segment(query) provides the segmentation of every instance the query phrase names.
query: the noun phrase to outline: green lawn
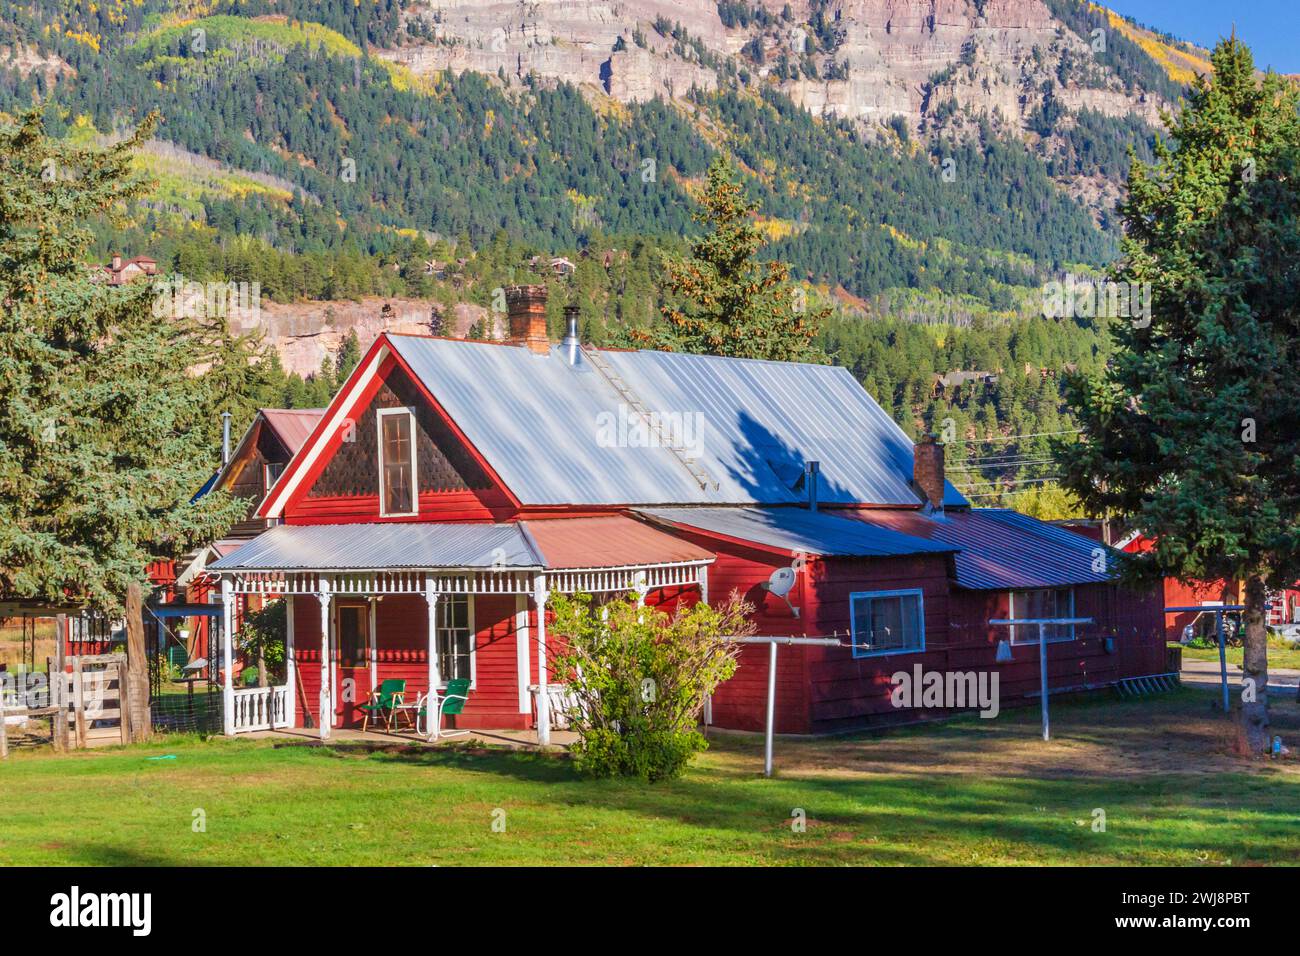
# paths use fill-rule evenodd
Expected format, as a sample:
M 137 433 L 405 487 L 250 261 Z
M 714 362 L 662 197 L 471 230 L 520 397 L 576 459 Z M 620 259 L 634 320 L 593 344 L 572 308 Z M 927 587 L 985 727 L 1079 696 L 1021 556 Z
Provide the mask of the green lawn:
M 1268 662 L 1270 668 L 1279 668 L 1300 669 L 1300 647 L 1288 647 L 1277 641 L 1269 641 Z M 1219 659 L 1217 647 L 1197 648 L 1183 646 L 1182 655 L 1186 659 L 1212 661 L 1217 663 Z M 1243 661 L 1243 647 L 1227 647 L 1226 658 L 1229 663 L 1241 666 Z
M 1004 712 L 996 721 L 970 719 L 856 738 L 777 742 L 778 779 L 761 778 L 761 740 L 723 737 L 679 781 L 658 785 L 578 779 L 564 757 L 526 753 L 434 751 L 379 753 L 179 737 L 153 744 L 60 756 L 37 750 L 20 751 L 0 768 L 0 864 L 411 864 L 1205 864 L 1300 863 L 1300 760 L 1254 762 L 1229 754 L 1230 731 L 1209 707 L 1210 694 L 1187 690 L 1156 701 L 1120 702 L 1108 698 L 1054 707 L 1054 741 L 1037 740 L 1037 711 Z M 1279 731 L 1290 739 L 1300 734 L 1300 712 L 1285 702 L 1275 708 Z M 1092 830 L 1095 809 L 1105 810 L 1106 832 Z M 807 832 L 793 832 L 791 820 L 802 809 Z M 203 812 L 207 832 L 192 832 L 196 809 Z

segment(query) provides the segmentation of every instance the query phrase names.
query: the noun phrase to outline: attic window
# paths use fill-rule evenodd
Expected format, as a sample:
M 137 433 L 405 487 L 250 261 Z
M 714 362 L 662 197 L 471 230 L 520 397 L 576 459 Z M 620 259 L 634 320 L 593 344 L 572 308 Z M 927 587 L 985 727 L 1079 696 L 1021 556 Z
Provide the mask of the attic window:
M 268 493 L 285 469 L 286 465 L 282 462 L 269 462 L 264 465 L 264 493 Z
M 379 430 L 379 476 L 380 515 L 385 516 L 405 516 L 416 514 L 416 469 L 414 451 L 414 414 L 410 408 L 383 409 L 378 412 Z

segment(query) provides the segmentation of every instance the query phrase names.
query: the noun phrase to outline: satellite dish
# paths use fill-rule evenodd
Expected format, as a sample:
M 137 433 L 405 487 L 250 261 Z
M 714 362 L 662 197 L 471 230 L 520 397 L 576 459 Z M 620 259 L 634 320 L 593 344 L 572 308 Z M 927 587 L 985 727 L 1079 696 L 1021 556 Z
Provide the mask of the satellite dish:
M 766 589 L 784 599 L 792 589 L 796 580 L 796 575 L 794 569 L 790 567 L 783 567 L 773 570 L 766 585 Z
M 795 618 L 799 618 L 799 609 L 794 607 L 787 597 L 796 582 L 797 573 L 793 567 L 782 567 L 774 570 L 771 574 L 768 581 L 763 583 L 761 587 L 783 600 Z

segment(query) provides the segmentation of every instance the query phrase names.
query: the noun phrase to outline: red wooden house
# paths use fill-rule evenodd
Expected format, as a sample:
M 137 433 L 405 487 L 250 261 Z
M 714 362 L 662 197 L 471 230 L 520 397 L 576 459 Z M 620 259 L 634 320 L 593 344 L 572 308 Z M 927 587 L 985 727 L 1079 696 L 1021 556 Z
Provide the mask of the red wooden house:
M 283 596 L 289 601 L 290 674 L 282 687 L 225 691 L 227 732 L 313 722 L 323 733 L 359 722 L 358 704 L 385 677 L 404 678 L 409 698 L 458 676 L 472 681 L 462 728 L 536 728 L 544 740 L 558 689 L 549 667 L 546 600 L 554 591 L 607 595 L 634 590 L 646 603 L 665 607 L 739 592 L 753 603 L 760 632 L 780 636 L 838 636 L 843 646 L 785 649 L 779 667 L 778 731 L 827 732 L 909 717 L 891 706 L 890 676 L 905 668 L 998 670 L 1005 698 L 1037 691 L 1038 645 L 988 628 L 988 618 L 1077 614 L 1096 622 L 1054 634 L 1048 658 L 1054 688 L 1090 687 L 1162 669 L 1158 597 L 1126 594 L 1109 582 L 1107 549 L 1083 537 L 1006 511 L 976 510 L 944 479 L 942 446 L 912 443 L 844 368 L 587 347 L 577 342 L 575 317 L 558 347 L 547 342 L 542 287 L 507 289 L 511 336 L 506 344 L 387 334 L 376 340 L 257 510 L 270 529 L 209 566 L 229 608 L 244 595 Z M 710 719 L 722 727 L 757 729 L 763 720 L 767 655 L 745 651 L 737 673 L 712 699 Z

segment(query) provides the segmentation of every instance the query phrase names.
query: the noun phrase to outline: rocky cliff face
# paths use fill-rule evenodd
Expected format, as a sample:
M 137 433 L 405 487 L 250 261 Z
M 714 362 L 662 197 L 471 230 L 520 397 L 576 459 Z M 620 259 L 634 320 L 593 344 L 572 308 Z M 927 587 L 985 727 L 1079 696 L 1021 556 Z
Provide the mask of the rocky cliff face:
M 1092 55 L 1089 44 L 1054 18 L 1042 0 L 771 0 L 720 5 L 709 0 L 620 0 L 616 2 L 439 0 L 410 6 L 404 14 L 412 40 L 399 48 L 378 52 L 421 73 L 477 71 L 517 84 L 529 76 L 569 81 L 624 102 L 679 96 L 692 87 L 715 89 L 721 73 L 742 72 L 777 86 L 814 113 L 879 123 L 900 117 L 915 131 L 923 131 L 939 103 L 951 101 L 977 115 L 997 116 L 1016 130 L 1039 105 L 1045 88 L 1053 90 L 1068 109 L 1088 107 L 1113 115 L 1138 114 L 1154 119 L 1158 105 L 1137 100 L 1114 78 L 1082 85 L 1059 68 L 1064 55 L 1085 67 Z

